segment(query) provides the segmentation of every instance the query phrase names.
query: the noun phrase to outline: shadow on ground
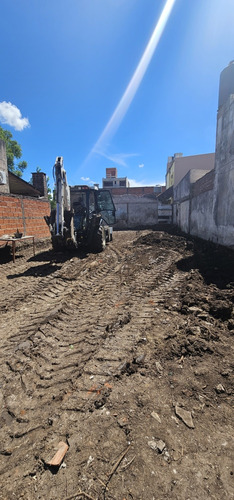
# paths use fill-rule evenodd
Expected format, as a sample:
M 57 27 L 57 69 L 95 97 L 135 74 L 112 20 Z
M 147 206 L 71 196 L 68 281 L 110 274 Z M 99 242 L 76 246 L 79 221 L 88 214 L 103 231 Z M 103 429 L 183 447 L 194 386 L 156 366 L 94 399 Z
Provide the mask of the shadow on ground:
M 88 253 L 83 250 L 71 250 L 57 251 L 57 252 L 51 249 L 38 253 L 34 256 L 29 258 L 27 262 L 47 262 L 61 264 L 65 262 L 70 260 L 75 257 L 79 258 L 81 260 L 87 258 Z
M 190 236 L 184 233 L 178 228 L 172 225 L 158 225 L 153 227 L 153 230 L 148 234 L 142 236 L 136 241 L 142 244 L 153 245 L 158 245 L 163 249 L 172 249 L 179 250 L 183 256 L 176 264 L 178 269 L 185 272 L 188 272 L 193 269 L 197 269 L 202 276 L 206 284 L 213 284 L 222 289 L 229 288 L 234 289 L 234 250 L 214 243 Z
M 70 260 L 75 257 L 81 260 L 86 258 L 87 254 L 83 252 L 55 252 L 50 250 L 39 253 L 35 256 L 28 259 L 28 263 L 35 262 L 43 262 L 40 265 L 31 267 L 22 273 L 17 273 L 6 276 L 9 280 L 12 279 L 19 278 L 23 276 L 44 277 L 51 275 L 55 272 L 60 269 L 65 262 Z
M 234 251 L 230 249 L 201 240 L 190 240 L 190 244 L 193 254 L 180 260 L 177 264 L 178 269 L 187 272 L 193 269 L 198 269 L 206 284 L 215 284 L 219 289 L 230 288 L 234 288 Z
M 219 289 L 230 288 L 234 288 L 234 249 L 219 245 L 212 242 L 203 240 L 199 238 L 191 236 L 182 232 L 175 226 L 164 226 L 164 231 L 171 235 L 180 236 L 186 241 L 186 248 L 192 252 L 193 254 L 180 260 L 177 264 L 178 269 L 188 272 L 193 269 L 198 269 L 206 284 L 215 284 Z
M 0 264 L 4 264 L 10 262 L 12 260 L 11 247 L 8 245 L 6 245 L 0 248 Z
M 41 277 L 45 277 L 51 275 L 61 268 L 64 263 L 70 260 L 75 257 L 81 260 L 87 258 L 88 254 L 83 251 L 70 251 L 66 250 L 62 252 L 56 252 L 52 249 L 48 249 L 38 253 L 34 256 L 30 257 L 27 261 L 29 263 L 41 263 L 38 265 L 30 267 L 25 271 L 21 273 L 16 273 L 8 275 L 7 278 L 10 280 L 24 276 Z M 11 252 L 7 252 L 5 262 L 8 262 L 12 260 Z M 21 253 L 20 255 L 16 255 L 16 264 L 18 258 L 22 257 Z
M 53 263 L 46 263 L 48 264 L 44 264 L 37 266 L 31 267 L 24 272 L 22 273 L 18 273 L 12 274 L 7 276 L 7 279 L 11 280 L 17 278 L 30 276 L 35 277 L 45 277 L 50 275 L 61 268 L 62 267 Z

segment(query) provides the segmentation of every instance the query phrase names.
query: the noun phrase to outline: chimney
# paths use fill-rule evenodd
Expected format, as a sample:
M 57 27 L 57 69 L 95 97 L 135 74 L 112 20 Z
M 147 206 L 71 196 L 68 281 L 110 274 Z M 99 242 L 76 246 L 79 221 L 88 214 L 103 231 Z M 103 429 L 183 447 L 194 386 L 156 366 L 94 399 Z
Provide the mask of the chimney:
M 106 168 L 106 178 L 117 178 L 117 169 L 114 167 L 110 168 Z
M 35 172 L 37 173 L 32 173 L 32 175 L 33 187 L 39 191 L 41 196 L 47 199 L 48 199 L 48 194 L 46 178 L 46 174 L 42 172 Z

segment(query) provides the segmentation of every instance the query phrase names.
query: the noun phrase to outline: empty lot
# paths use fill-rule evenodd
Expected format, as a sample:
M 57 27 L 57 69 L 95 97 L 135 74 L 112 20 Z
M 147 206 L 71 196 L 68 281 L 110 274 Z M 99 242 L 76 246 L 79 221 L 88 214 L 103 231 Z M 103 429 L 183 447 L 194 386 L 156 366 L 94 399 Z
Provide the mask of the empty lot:
M 18 249 L 15 266 L 2 251 L 0 310 L 1 314 L 0 355 L 0 476 L 1 480 L 0 499 L 38 499 L 59 500 L 87 498 L 95 500 L 234 499 L 232 421 L 233 381 L 234 281 L 233 252 L 171 232 L 155 231 L 115 231 L 113 241 L 102 254 L 54 254 L 48 241 L 37 245 L 35 258 L 30 247 Z M 61 466 L 57 468 L 48 465 L 61 441 L 66 442 L 69 448 Z

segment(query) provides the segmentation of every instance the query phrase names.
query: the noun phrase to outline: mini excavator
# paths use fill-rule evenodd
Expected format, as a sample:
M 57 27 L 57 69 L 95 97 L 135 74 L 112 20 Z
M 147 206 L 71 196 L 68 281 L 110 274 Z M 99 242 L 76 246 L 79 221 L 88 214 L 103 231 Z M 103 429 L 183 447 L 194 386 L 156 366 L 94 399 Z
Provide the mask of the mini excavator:
M 96 185 L 92 187 L 85 185 L 78 185 L 71 187 L 68 186 L 66 173 L 63 163 L 63 157 L 56 157 L 56 160 L 53 169 L 55 184 L 56 208 L 51 211 L 51 215 L 47 219 L 51 234 L 52 240 L 52 245 L 55 250 L 62 250 L 66 248 L 74 248 L 85 247 L 96 253 L 103 251 L 109 241 L 112 241 L 113 233 L 113 225 L 115 222 L 115 208 L 110 190 L 105 189 L 101 189 Z

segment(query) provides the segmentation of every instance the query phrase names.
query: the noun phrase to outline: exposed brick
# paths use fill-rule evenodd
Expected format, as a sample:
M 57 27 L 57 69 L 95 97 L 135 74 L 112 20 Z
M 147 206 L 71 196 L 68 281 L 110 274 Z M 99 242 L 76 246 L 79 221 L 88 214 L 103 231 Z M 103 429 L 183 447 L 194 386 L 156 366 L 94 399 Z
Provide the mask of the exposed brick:
M 49 237 L 50 235 L 49 229 L 44 219 L 45 216 L 50 214 L 50 206 L 48 201 L 19 196 L 2 194 L 0 192 L 0 236 L 4 234 L 14 234 L 18 230 L 26 235 L 31 235 L 37 237 Z
M 136 194 L 136 195 L 153 194 L 154 192 L 154 187 L 152 186 L 143 186 L 141 187 L 131 187 L 127 188 L 123 187 L 109 188 L 107 188 L 111 191 L 112 195 Z

